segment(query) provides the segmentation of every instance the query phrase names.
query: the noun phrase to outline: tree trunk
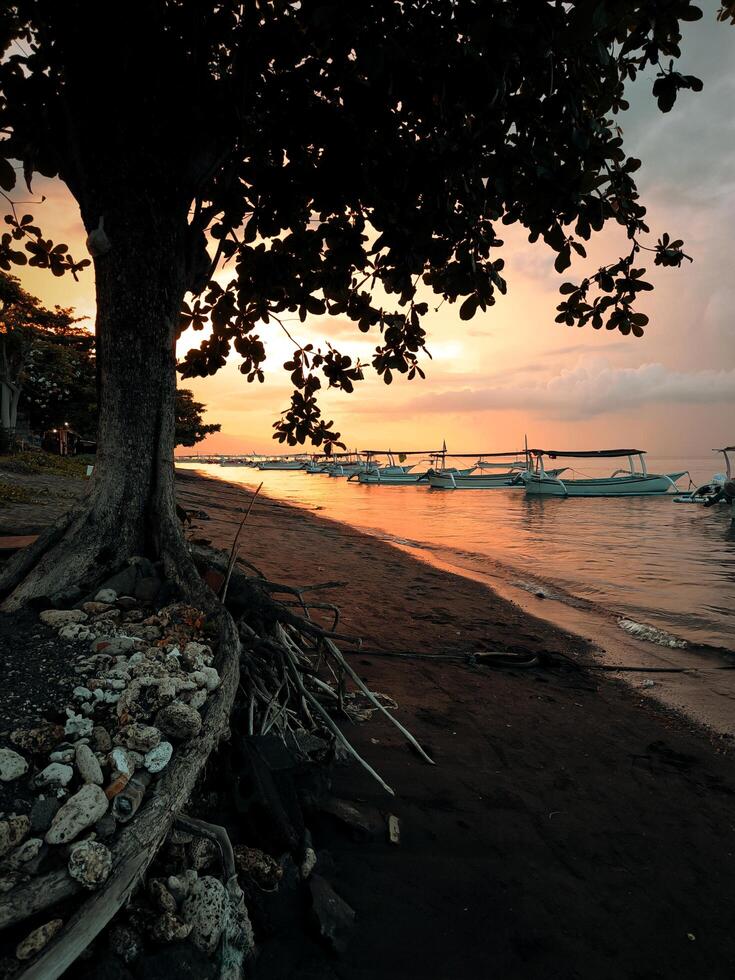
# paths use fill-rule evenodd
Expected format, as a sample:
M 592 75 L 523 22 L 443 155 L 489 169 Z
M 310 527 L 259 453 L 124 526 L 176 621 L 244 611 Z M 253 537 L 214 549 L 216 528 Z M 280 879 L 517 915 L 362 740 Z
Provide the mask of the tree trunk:
M 51 529 L 32 548 L 20 553 L 0 576 L 0 594 L 13 590 L 2 607 L 9 612 L 32 599 L 64 600 L 89 591 L 104 576 L 135 554 L 164 559 L 168 575 L 196 583 L 175 509 L 173 467 L 176 327 L 186 286 L 186 210 L 157 209 L 153 193 L 148 201 L 105 215 L 105 228 L 111 248 L 95 259 L 97 310 L 96 336 L 99 396 L 98 452 L 94 474 L 87 495 L 64 525 Z

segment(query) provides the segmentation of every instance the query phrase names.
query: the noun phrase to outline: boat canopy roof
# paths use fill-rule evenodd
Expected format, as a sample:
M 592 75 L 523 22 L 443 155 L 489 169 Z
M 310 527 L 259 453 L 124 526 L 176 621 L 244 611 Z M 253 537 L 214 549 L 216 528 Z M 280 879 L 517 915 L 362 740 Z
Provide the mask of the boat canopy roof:
M 515 451 L 487 453 L 488 452 L 463 453 L 440 452 L 439 455 L 445 455 L 453 459 L 482 459 L 508 457 L 518 457 L 525 456 L 525 450 L 517 450 Z
M 413 451 L 404 451 L 388 449 L 384 450 L 379 450 L 371 449 L 369 450 L 362 450 L 360 454 L 367 455 L 382 455 L 405 456 L 417 455 L 420 456 L 441 455 L 443 450 Z
M 530 449 L 529 452 L 535 456 L 547 456 L 550 458 L 608 458 L 623 457 L 635 455 L 645 455 L 645 451 L 638 449 L 622 449 L 608 450 L 586 451 L 563 451 L 536 449 Z

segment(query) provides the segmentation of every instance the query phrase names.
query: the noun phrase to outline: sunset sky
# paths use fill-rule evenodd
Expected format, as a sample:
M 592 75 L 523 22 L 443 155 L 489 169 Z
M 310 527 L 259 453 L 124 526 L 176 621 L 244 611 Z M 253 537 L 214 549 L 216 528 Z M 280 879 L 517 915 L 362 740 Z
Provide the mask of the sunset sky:
M 645 262 L 656 288 L 639 305 L 652 318 L 643 339 L 555 324 L 560 278 L 553 270 L 553 254 L 543 246 L 530 246 L 520 230 L 502 228 L 509 291 L 493 308 L 466 324 L 459 319 L 458 306 L 446 304 L 426 318 L 433 361 L 426 361 L 427 381 L 396 381 L 389 387 L 371 376 L 353 394 L 323 393 L 320 404 L 352 449 L 370 446 L 429 449 L 443 441 L 455 452 L 515 448 L 527 432 L 530 444 L 583 449 L 635 443 L 657 455 L 704 455 L 715 446 L 735 443 L 735 277 L 732 258 L 735 206 L 735 31 L 714 21 L 717 4 L 706 3 L 704 21 L 687 26 L 681 70 L 701 76 L 705 86 L 702 94 L 683 93 L 670 114 L 660 115 L 649 95 L 654 73 L 648 69 L 631 94 L 631 110 L 620 118 L 628 152 L 643 159 L 638 182 L 654 241 L 663 230 L 685 240 L 685 249 L 695 260 L 679 270 L 659 269 Z M 213 452 L 280 451 L 271 438 L 271 423 L 288 404 L 290 389 L 281 366 L 293 347 L 275 324 L 261 330 L 269 352 L 266 383 L 249 385 L 238 371 L 236 357 L 215 377 L 185 382 L 208 407 L 207 421 L 222 423 L 222 432 L 199 446 Z M 49 237 L 69 244 L 75 257 L 83 257 L 85 235 L 75 202 L 61 182 L 37 179 L 33 196 L 46 194 L 46 202 L 31 209 Z M 74 306 L 79 314 L 94 318 L 93 271 L 82 272 L 79 283 L 27 268 L 17 271 L 25 287 L 51 305 Z M 371 343 L 350 321 L 326 316 L 286 324 L 302 343 L 330 340 L 343 352 L 370 361 Z M 589 260 L 577 260 L 563 278 L 576 279 L 622 253 L 626 244 L 611 231 L 592 241 Z M 179 354 L 202 335 L 184 335 Z M 426 293 L 432 311 L 440 300 Z

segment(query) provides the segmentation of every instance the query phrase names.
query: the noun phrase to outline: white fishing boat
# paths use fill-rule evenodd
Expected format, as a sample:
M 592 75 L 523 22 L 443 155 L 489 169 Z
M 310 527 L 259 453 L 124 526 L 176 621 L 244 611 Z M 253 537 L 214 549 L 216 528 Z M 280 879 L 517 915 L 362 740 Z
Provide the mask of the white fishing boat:
M 735 481 L 733 481 L 733 467 L 729 453 L 735 453 L 735 446 L 712 450 L 723 454 L 725 471 L 714 474 L 709 482 L 684 493 L 679 494 L 673 498 L 675 503 L 694 503 L 703 504 L 708 507 L 718 503 L 732 504 L 735 499 Z
M 596 497 L 664 495 L 671 490 L 678 490 L 675 481 L 685 475 L 686 471 L 663 474 L 650 474 L 647 470 L 644 451 L 636 449 L 624 449 L 589 451 L 564 451 L 533 449 L 528 451 L 534 462 L 533 469 L 520 474 L 527 494 L 532 495 L 564 497 Z M 553 460 L 562 459 L 605 459 L 628 458 L 628 469 L 616 469 L 609 477 L 563 478 L 544 468 L 546 458 Z M 634 461 L 637 456 L 638 470 Z
M 523 485 L 520 478 L 521 473 L 528 469 L 529 464 L 521 451 L 513 452 L 466 454 L 452 455 L 451 459 L 476 458 L 475 464 L 467 469 L 459 469 L 443 466 L 429 470 L 426 476 L 430 488 L 445 490 L 519 488 Z M 446 457 L 442 457 L 442 463 L 446 464 Z
M 420 482 L 424 479 L 426 471 L 422 468 L 417 472 L 412 472 L 418 464 L 414 463 L 405 464 L 405 460 L 410 456 L 417 456 L 424 457 L 428 461 L 437 453 L 430 451 L 406 451 L 398 452 L 390 450 L 382 451 L 371 450 L 364 451 L 365 461 L 364 468 L 356 472 L 349 477 L 350 481 L 362 484 L 369 484 L 390 486 L 415 484 Z M 375 458 L 382 456 L 387 457 L 387 464 L 379 464 Z
M 279 457 L 269 459 L 258 462 L 258 470 L 286 470 L 290 471 L 297 470 L 302 470 L 304 467 L 304 460 Z

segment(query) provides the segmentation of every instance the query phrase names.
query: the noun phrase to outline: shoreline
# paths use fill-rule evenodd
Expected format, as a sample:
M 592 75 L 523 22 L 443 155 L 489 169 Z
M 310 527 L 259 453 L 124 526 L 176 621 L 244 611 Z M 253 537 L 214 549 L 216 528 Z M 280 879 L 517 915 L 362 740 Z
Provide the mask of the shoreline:
M 603 665 L 618 663 L 628 669 L 621 672 L 606 671 L 608 679 L 622 683 L 638 696 L 682 716 L 683 723 L 693 722 L 717 736 L 732 737 L 735 706 L 735 669 L 727 669 L 723 656 L 731 652 L 689 643 L 685 649 L 671 649 L 625 632 L 617 624 L 618 617 L 582 604 L 570 605 L 546 595 L 543 601 L 534 594 L 512 583 L 509 578 L 491 570 L 485 573 L 468 569 L 441 558 L 435 551 L 391 540 L 304 507 L 269 496 L 261 491 L 260 498 L 307 515 L 309 519 L 344 529 L 339 533 L 360 535 L 406 554 L 423 565 L 483 586 L 533 620 L 570 636 L 577 645 L 588 654 L 588 660 Z M 250 495 L 251 488 L 201 471 L 185 469 L 176 473 L 195 474 L 198 479 L 224 484 Z M 630 670 L 636 666 L 651 668 L 650 672 Z

